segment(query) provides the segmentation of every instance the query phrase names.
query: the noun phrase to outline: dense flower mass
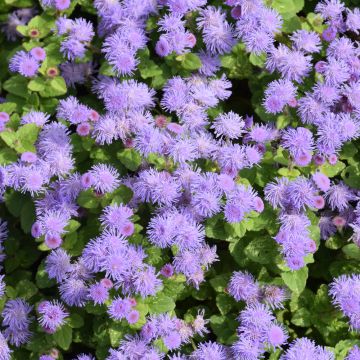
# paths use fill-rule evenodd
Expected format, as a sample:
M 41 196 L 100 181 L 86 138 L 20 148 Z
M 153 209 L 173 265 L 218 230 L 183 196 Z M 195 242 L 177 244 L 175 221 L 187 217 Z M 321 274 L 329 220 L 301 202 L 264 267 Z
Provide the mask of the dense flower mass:
M 0 360 L 20 359 L 127 360 L 255 360 L 265 358 L 287 360 L 360 359 L 356 334 L 360 329 L 360 286 L 359 269 L 360 249 L 359 157 L 360 119 L 360 10 L 349 1 L 333 0 L 308 1 L 216 0 L 13 0 L 0 7 L 2 61 L 0 79 L 0 261 Z

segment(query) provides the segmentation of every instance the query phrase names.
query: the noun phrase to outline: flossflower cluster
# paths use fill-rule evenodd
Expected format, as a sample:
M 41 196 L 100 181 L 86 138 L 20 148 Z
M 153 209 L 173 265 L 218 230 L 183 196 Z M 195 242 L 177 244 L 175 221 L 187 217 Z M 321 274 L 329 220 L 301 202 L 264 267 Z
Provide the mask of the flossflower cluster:
M 255 360 L 263 358 L 333 360 L 340 352 L 348 360 L 359 359 L 359 348 L 355 346 L 345 356 L 341 341 L 346 324 L 334 307 L 340 309 L 356 332 L 360 329 L 360 281 L 358 275 L 342 275 L 358 269 L 360 239 L 359 162 L 357 143 L 360 133 L 360 55 L 358 37 L 360 30 L 360 10 L 347 8 L 340 0 L 322 0 L 315 6 L 295 1 L 229 0 L 100 0 L 90 1 L 42 0 L 40 6 L 31 0 L 6 1 L 6 8 L 19 8 L 1 17 L 5 56 L 1 62 L 0 135 L 0 196 L 5 208 L 0 210 L 0 321 L 0 360 L 20 359 L 127 360 Z M 300 335 L 313 336 L 316 342 Z

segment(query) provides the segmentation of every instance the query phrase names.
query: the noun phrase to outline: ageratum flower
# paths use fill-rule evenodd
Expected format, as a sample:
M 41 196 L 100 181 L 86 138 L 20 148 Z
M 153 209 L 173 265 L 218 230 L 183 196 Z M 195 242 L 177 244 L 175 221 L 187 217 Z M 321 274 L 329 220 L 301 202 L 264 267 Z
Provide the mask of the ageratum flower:
M 253 276 L 247 272 L 242 272 L 234 272 L 231 278 L 228 286 L 228 290 L 230 294 L 234 297 L 236 301 L 245 301 L 246 303 L 250 303 L 258 301 L 260 296 L 260 289 L 259 285 L 255 280 Z
M 339 0 L 324 0 L 317 4 L 316 7 L 316 12 L 321 14 L 322 15 L 324 19 L 330 20 L 334 20 L 341 16 L 342 12 L 346 9 L 343 3 Z
M 35 76 L 40 66 L 40 62 L 34 57 L 29 53 L 24 52 L 26 51 L 18 51 L 11 59 L 9 65 L 9 67 L 10 71 L 19 73 L 23 76 L 27 77 L 31 77 Z
M 355 200 L 355 195 L 354 195 L 352 190 L 346 185 L 341 182 L 337 184 L 334 184 L 327 190 L 325 194 L 325 198 L 328 202 L 332 210 L 339 209 L 337 210 L 342 211 L 349 207 L 349 203 L 350 201 Z
M 75 306 L 82 307 L 86 304 L 88 290 L 85 282 L 79 279 L 69 277 L 62 282 L 59 286 L 60 296 L 65 303 L 70 306 Z
M 143 268 L 138 269 L 132 276 L 132 285 L 136 293 L 140 294 L 141 297 L 144 298 L 148 296 L 155 295 L 158 291 L 163 282 L 158 278 L 158 274 L 155 273 L 156 269 L 152 266 L 148 265 L 144 265 Z
M 357 332 L 360 328 L 360 320 L 359 316 L 360 312 L 359 289 L 360 280 L 359 276 L 354 274 L 350 276 L 348 275 L 343 275 L 337 278 L 331 283 L 329 293 L 332 297 L 334 305 L 338 307 L 350 321 L 350 326 Z
M 360 29 L 360 10 L 357 8 L 352 9 L 354 10 L 347 9 L 346 20 L 346 25 L 348 30 L 358 34 Z
M 197 20 L 198 29 L 202 30 L 203 36 L 203 40 L 206 46 L 207 50 L 213 54 L 223 54 L 230 51 L 232 47 L 235 43 L 234 38 L 234 32 L 232 26 L 227 22 L 225 13 L 219 8 L 216 8 L 212 6 L 208 6 L 208 7 L 200 11 L 200 14 Z
M 307 338 L 299 338 L 292 343 L 289 348 L 284 355 L 281 356 L 280 360 L 294 360 L 302 358 L 328 360 L 334 360 L 335 358 L 333 353 L 327 350 L 320 346 L 317 346 L 314 341 Z
M 80 354 L 75 358 L 72 360 L 95 360 L 95 359 L 92 355 L 86 354 L 82 353 L 84 354 Z
M 93 180 L 92 185 L 97 192 L 101 193 L 112 192 L 118 187 L 120 183 L 119 179 L 119 175 L 116 169 L 110 165 L 104 164 L 98 164 L 93 166 L 89 173 L 91 174 Z
M 31 312 L 33 307 L 21 298 L 16 299 L 7 301 L 4 308 L 2 312 L 3 321 L 2 322 L 3 326 L 6 326 L 12 329 L 17 330 L 27 330 L 30 324 L 31 319 L 29 315 Z
M 224 346 L 216 343 L 214 342 L 208 341 L 210 342 L 201 343 L 199 344 L 198 349 L 193 352 L 191 356 L 194 360 L 213 359 L 221 360 L 225 360 L 228 359 L 227 355 L 228 353 Z
M 359 347 L 355 345 L 350 351 L 345 359 L 348 360 L 356 360 L 360 358 L 360 351 Z
M 11 357 L 12 349 L 11 351 L 3 334 L 3 333 L 0 332 L 0 359 L 3 360 L 10 360 L 11 358 Z
M 40 314 L 39 318 L 39 322 L 42 327 L 47 331 L 52 333 L 54 332 L 65 323 L 65 320 L 69 315 L 62 304 L 56 300 L 51 301 L 45 301 L 39 304 L 38 309 L 39 314 Z
M 269 84 L 265 92 L 265 97 L 263 105 L 264 105 L 266 111 L 270 113 L 275 114 L 282 111 L 285 106 L 295 99 L 296 93 L 296 89 L 292 82 L 286 79 L 282 79 L 280 80 L 275 80 Z
M 243 132 L 243 128 L 245 124 L 240 116 L 233 112 L 231 112 L 222 114 L 215 119 L 213 125 L 212 123 L 212 127 L 215 133 L 218 137 L 222 137 L 222 136 L 226 137 L 230 139 L 236 139 L 240 137 Z
M 311 160 L 311 153 L 314 148 L 314 143 L 311 131 L 303 127 L 299 127 L 295 129 L 287 129 L 282 132 L 282 146 L 290 152 L 294 159 L 297 165 L 303 166 L 308 164 Z M 308 157 L 309 159 L 307 162 L 303 160 Z
M 321 47 L 321 40 L 319 36 L 316 32 L 312 31 L 304 30 L 297 30 L 291 35 L 291 39 L 296 50 L 301 50 L 305 52 L 310 54 L 313 53 L 317 53 L 320 51 Z
M 2 25 L 1 30 L 9 41 L 15 41 L 19 37 L 22 35 L 16 30 L 17 26 L 22 25 L 26 25 L 30 19 L 34 16 L 35 10 L 31 8 L 20 8 L 10 13 L 9 13 L 5 23 Z

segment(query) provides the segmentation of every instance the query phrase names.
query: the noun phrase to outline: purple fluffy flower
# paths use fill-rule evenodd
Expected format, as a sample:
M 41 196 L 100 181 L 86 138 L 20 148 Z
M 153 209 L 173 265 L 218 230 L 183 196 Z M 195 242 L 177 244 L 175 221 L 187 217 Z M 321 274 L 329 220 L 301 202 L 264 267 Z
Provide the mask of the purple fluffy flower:
M 209 342 L 211 341 L 199 344 L 198 349 L 193 352 L 191 356 L 192 359 L 197 360 L 213 359 L 216 360 L 224 360 L 228 359 L 227 354 L 227 352 L 224 346 L 216 343 L 214 342 Z
M 100 282 L 101 283 L 96 283 L 90 286 L 88 291 L 89 291 L 88 295 L 91 300 L 94 301 L 95 304 L 101 304 L 105 303 L 109 296 L 109 292 L 108 294 L 109 289 L 107 288 Z
M 334 20 L 341 16 L 341 14 L 345 9 L 345 7 L 343 3 L 339 0 L 322 0 L 316 7 L 316 12 L 321 14 L 323 18 L 327 19 Z
M 220 8 L 216 8 L 212 6 L 208 6 L 208 7 L 200 11 L 199 17 L 197 18 L 198 28 L 202 30 L 203 36 L 203 40 L 207 48 L 207 50 L 213 54 L 223 54 L 230 51 L 233 45 L 235 44 L 233 30 L 232 26 L 226 21 L 226 17 L 224 12 Z
M 156 269 L 148 264 L 142 268 L 137 270 L 137 271 L 133 276 L 133 286 L 136 293 L 140 294 L 141 297 L 144 298 L 151 295 L 155 295 L 159 289 L 163 282 L 156 276 L 159 276 L 155 273 Z
M 331 208 L 333 210 L 338 209 L 336 210 L 342 211 L 349 207 L 349 202 L 355 200 L 355 196 L 350 188 L 343 183 L 341 182 L 337 184 L 333 184 L 327 191 L 326 190 L 325 197 Z
M 30 306 L 27 302 L 20 298 L 15 299 L 7 301 L 4 308 L 2 312 L 3 321 L 2 322 L 3 326 L 7 326 L 15 330 L 24 330 L 28 328 L 31 319 L 29 315 L 32 310 L 32 306 Z
M 329 57 L 327 62 L 328 63 L 324 64 L 323 71 L 326 83 L 329 85 L 334 86 L 340 85 L 346 81 L 350 78 L 350 73 L 348 65 L 342 60 L 338 60 L 333 57 Z
M 131 301 L 127 298 L 123 299 L 119 297 L 114 299 L 109 307 L 108 312 L 111 318 L 115 319 L 116 320 L 120 320 L 126 317 L 130 312 L 132 308 Z
M 295 98 L 296 94 L 296 89 L 292 82 L 286 79 L 279 80 L 275 80 L 270 83 L 265 91 L 265 98 L 263 104 L 267 112 L 275 114 L 282 111 L 284 107 L 291 102 Z
M 37 72 L 40 65 L 39 61 L 36 59 L 30 54 L 23 51 L 18 51 L 11 59 L 9 65 L 9 69 L 13 72 L 18 72 L 22 75 L 26 77 L 31 77 L 35 76 Z
M 230 294 L 234 297 L 236 301 L 244 301 L 248 303 L 255 302 L 259 299 L 260 295 L 260 288 L 258 283 L 257 283 L 252 275 L 246 272 L 234 272 L 231 278 L 228 286 L 228 290 Z
M 349 318 L 351 327 L 357 331 L 360 329 L 360 320 L 359 315 L 360 311 L 359 290 L 359 285 L 360 281 L 359 276 L 354 274 L 350 276 L 346 275 L 343 275 L 337 278 L 331 283 L 329 292 L 333 299 L 333 303 L 343 312 L 345 316 Z
M 306 359 L 306 358 L 311 359 L 334 360 L 334 354 L 331 352 L 326 350 L 320 346 L 317 346 L 312 340 L 305 338 L 299 338 L 292 343 L 289 348 L 283 356 L 282 354 L 281 360 L 296 360 L 301 358 Z M 319 357 L 321 354 L 321 358 Z
M 59 289 L 61 298 L 67 305 L 72 306 L 76 306 L 81 307 L 85 305 L 87 298 L 88 290 L 85 283 L 81 280 L 74 278 L 68 277 L 64 282 L 60 284 Z
M 219 137 L 226 137 L 230 139 L 236 139 L 240 137 L 243 132 L 243 128 L 245 124 L 241 117 L 237 114 L 231 111 L 232 112 L 222 114 L 215 119 L 212 127 L 215 133 Z
M 73 38 L 68 38 L 62 42 L 60 50 L 68 60 L 74 60 L 77 58 L 83 58 L 85 55 L 86 49 L 85 44 L 78 40 Z
M 305 51 L 307 53 L 317 53 L 320 51 L 321 47 L 321 40 L 318 34 L 312 31 L 302 30 L 297 30 L 292 34 L 291 39 L 296 49 L 299 50 Z
M 298 163 L 298 159 L 300 159 L 302 155 L 311 153 L 314 148 L 314 143 L 311 131 L 307 129 L 302 127 L 297 127 L 299 128 L 284 130 L 282 133 L 282 145 L 285 149 L 289 150 L 290 154 L 294 157 L 296 163 Z
M 11 359 L 11 355 L 12 349 L 11 351 L 3 334 L 3 333 L 0 332 L 0 359 L 3 360 L 9 360 Z
M 266 285 L 261 289 L 262 291 L 262 300 L 269 306 L 274 309 L 281 308 L 283 308 L 283 302 L 288 299 L 289 295 L 286 289 L 285 288 L 273 285 Z
M 213 76 L 220 68 L 221 64 L 219 57 L 217 55 L 213 55 L 209 53 L 201 51 L 198 55 L 201 61 L 202 65 L 200 69 L 198 70 L 201 75 L 209 76 Z
M 114 191 L 118 187 L 120 183 L 119 179 L 119 175 L 116 169 L 110 165 L 104 164 L 98 164 L 94 165 L 89 173 L 91 174 L 93 180 L 92 184 L 95 190 L 100 193 L 105 193 Z
M 357 34 L 359 33 L 360 27 L 360 10 L 357 8 L 355 8 L 351 10 L 347 8 L 346 23 L 347 29 L 350 31 L 352 31 Z
M 345 359 L 346 360 L 356 360 L 360 359 L 360 351 L 359 347 L 355 345 L 350 351 Z
M 56 279 L 57 283 L 65 279 L 67 275 L 71 270 L 70 256 L 66 252 L 65 250 L 61 249 L 56 249 L 51 252 L 47 257 L 45 261 L 45 268 L 47 272 L 50 279 Z
M 48 331 L 52 333 L 54 332 L 65 323 L 65 320 L 69 315 L 62 304 L 55 300 L 53 301 L 45 301 L 41 303 L 38 308 L 38 311 L 40 315 L 39 320 L 40 325 Z

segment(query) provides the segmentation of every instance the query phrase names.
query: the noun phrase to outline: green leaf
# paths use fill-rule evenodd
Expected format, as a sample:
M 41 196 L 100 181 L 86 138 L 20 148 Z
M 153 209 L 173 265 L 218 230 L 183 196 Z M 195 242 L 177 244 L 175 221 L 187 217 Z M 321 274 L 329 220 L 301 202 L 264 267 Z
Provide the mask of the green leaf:
M 32 226 L 36 219 L 35 208 L 33 201 L 29 200 L 23 205 L 20 216 L 20 219 L 21 227 L 25 233 L 30 233 L 31 229 Z
M 112 199 L 111 204 L 126 204 L 132 199 L 133 195 L 133 194 L 132 190 L 124 185 L 120 185 L 112 194 Z
M 299 294 L 305 289 L 308 276 L 308 269 L 306 266 L 301 269 L 296 271 L 282 272 L 281 276 L 284 282 L 290 290 L 297 294 Z
M 46 82 L 44 78 L 40 77 L 37 77 L 33 79 L 28 83 L 28 89 L 32 91 L 39 92 L 44 90 L 46 85 Z
M 170 278 L 165 278 L 163 281 L 164 288 L 163 290 L 163 294 L 167 296 L 171 297 L 175 300 L 180 296 L 182 291 L 184 290 L 185 286 L 184 284 L 186 280 L 185 276 L 183 275 L 177 274 L 179 275 L 175 275 Z
M 84 320 L 82 316 L 78 314 L 74 313 L 71 313 L 69 319 L 68 318 L 69 326 L 72 328 L 79 328 L 83 327 L 84 323 Z
M 30 299 L 32 297 L 36 294 L 37 294 L 38 290 L 37 286 L 35 284 L 28 280 L 24 279 L 24 280 L 19 281 L 16 286 L 17 292 L 17 296 L 25 299 L 26 300 Z
M 243 222 L 233 223 L 225 223 L 224 225 L 224 229 L 225 229 L 227 234 L 232 237 L 242 238 L 245 235 L 246 231 L 246 226 L 245 221 L 241 221 Z
M 139 153 L 139 152 L 134 149 L 126 148 L 128 149 L 124 149 L 120 150 L 117 154 L 117 157 L 123 165 L 127 168 L 132 171 L 136 171 L 140 165 L 142 161 L 142 159 Z
M 6 102 L 1 104 L 0 105 L 0 110 L 1 112 L 5 112 L 9 114 L 10 114 L 16 111 L 17 108 L 17 104 L 12 102 Z
M 300 175 L 300 171 L 296 169 L 291 169 L 283 167 L 278 170 L 278 174 L 279 174 L 285 177 L 291 178 L 295 178 L 299 176 Z
M 356 148 L 353 144 L 354 143 L 349 142 L 344 144 L 341 150 L 340 158 L 343 159 L 350 159 L 354 157 L 358 152 L 357 146 Z
M 72 340 L 72 329 L 69 325 L 65 324 L 53 334 L 53 337 L 58 346 L 64 350 L 68 350 L 71 344 Z
M 115 76 L 116 74 L 112 66 L 106 61 L 104 61 L 101 65 L 99 71 L 99 72 L 101 75 L 110 76 Z
M 253 261 L 262 264 L 268 264 L 273 262 L 278 253 L 277 245 L 273 239 L 269 237 L 265 236 L 257 236 L 247 245 L 244 251 L 246 256 Z
M 245 50 L 245 46 L 240 43 L 233 47 L 231 54 L 225 55 L 221 57 L 221 62 L 222 66 L 227 70 L 228 74 L 227 74 L 229 78 L 239 79 L 243 79 L 248 78 L 251 76 L 253 69 L 251 64 L 249 60 L 249 56 Z
M 0 165 L 7 165 L 16 161 L 17 161 L 18 157 L 16 152 L 13 150 L 9 148 L 5 148 L 0 150 Z
M 329 270 L 332 277 L 337 277 L 341 275 L 347 274 L 360 273 L 360 262 L 356 260 L 351 259 L 347 259 L 345 260 L 340 260 L 332 262 L 329 267 Z
M 227 286 L 230 279 L 230 275 L 222 274 L 220 275 L 218 275 L 211 279 L 210 278 L 210 283 L 216 292 L 224 292 L 224 291 Z
M 20 25 L 16 26 L 17 33 L 18 31 L 21 35 L 25 36 L 28 36 L 28 27 L 25 25 Z M 9 0 L 4 0 L 7 1 Z
M 143 61 L 142 59 L 138 67 L 141 77 L 144 79 L 152 78 L 158 76 L 162 76 L 163 72 L 162 68 L 153 61 L 149 59 L 144 59 Z
M 28 82 L 28 80 L 20 75 L 16 75 L 9 78 L 9 79 L 4 82 L 3 87 L 6 91 L 10 93 L 18 96 L 24 98 L 26 98 L 28 94 L 27 86 Z
M 310 311 L 304 308 L 302 308 L 297 311 L 294 314 L 291 319 L 291 322 L 295 325 L 301 327 L 308 327 L 311 325 L 312 321 L 312 315 Z
M 320 243 L 320 230 L 319 226 L 313 225 L 312 225 L 308 227 L 308 231 L 309 229 L 311 239 L 314 240 L 318 247 Z
M 40 92 L 40 96 L 46 98 L 55 97 L 60 96 L 66 94 L 67 90 L 66 84 L 64 78 L 60 76 L 57 76 L 45 83 L 45 89 L 41 91 Z
M 132 324 L 131 323 L 130 328 L 136 330 L 140 330 L 146 322 L 146 315 L 148 314 L 149 310 L 149 309 L 148 305 L 142 302 L 138 301 L 138 302 L 135 308 L 139 313 L 139 317 L 138 321 L 134 324 Z
M 57 282 L 53 279 L 49 279 L 47 272 L 45 269 L 45 266 L 43 261 L 40 265 L 36 274 L 36 279 L 35 277 L 36 283 L 39 289 L 43 289 L 53 287 L 56 283 Z
M 262 53 L 259 55 L 257 55 L 253 53 L 251 53 L 249 57 L 249 59 L 250 63 L 254 65 L 262 68 L 264 66 L 266 59 L 266 53 Z
M 304 0 L 273 0 L 271 4 L 271 6 L 281 14 L 284 19 L 288 19 L 293 17 L 304 8 Z
M 149 310 L 150 314 L 158 314 L 162 313 L 169 312 L 175 309 L 175 303 L 173 299 L 160 293 L 159 293 L 154 297 L 152 297 L 147 300 L 147 305 L 149 306 Z
M 25 8 L 33 6 L 33 2 L 30 0 L 5 0 L 5 4 L 20 8 Z
M 188 54 L 181 55 L 176 58 L 177 60 L 181 62 L 182 67 L 187 70 L 194 71 L 194 70 L 198 70 L 202 65 L 200 58 L 195 54 L 191 53 L 186 53 Z
M 216 297 L 216 304 L 219 310 L 222 315 L 225 315 L 231 311 L 232 309 L 236 304 L 236 303 L 232 297 L 226 294 L 218 294 Z
M 12 148 L 15 148 L 16 144 L 16 133 L 12 131 L 4 131 L 0 133 L 0 137 L 6 144 L 8 146 Z
M 94 194 L 92 190 L 88 189 L 90 190 L 83 191 L 80 193 L 77 199 L 77 202 L 81 207 L 89 209 L 94 209 L 98 207 L 100 202 L 99 198 Z
M 222 316 L 216 315 L 210 316 L 210 325 L 217 337 L 220 342 L 230 345 L 235 341 L 237 337 L 236 332 L 237 326 L 238 328 L 238 323 L 233 315 Z
M 360 340 L 356 339 L 348 339 L 346 340 L 342 340 L 337 343 L 335 347 L 335 355 L 337 360 L 343 360 L 347 356 L 349 352 L 355 345 L 360 346 Z
M 37 139 L 40 129 L 36 124 L 30 123 L 31 124 L 26 124 L 20 127 L 18 131 L 16 133 L 16 144 L 15 149 L 20 153 L 22 153 L 28 151 L 32 152 L 36 152 L 35 146 L 34 145 Z
M 209 218 L 206 222 L 205 228 L 206 236 L 210 238 L 217 239 L 225 240 L 229 237 L 224 227 L 225 223 L 223 217 L 220 215 L 216 215 L 211 218 Z
M 283 23 L 282 30 L 283 32 L 287 33 L 291 33 L 297 30 L 301 29 L 301 22 L 298 16 L 293 16 L 293 17 L 285 19 Z
M 120 342 L 129 331 L 129 327 L 126 325 L 122 323 L 116 322 L 114 322 L 110 325 L 109 330 L 110 342 L 112 347 L 118 347 Z
M 65 230 L 67 231 L 67 234 L 70 234 L 76 231 L 81 225 L 78 221 L 71 219 L 68 223 L 66 227 L 65 226 Z
M 39 36 L 36 37 L 38 38 L 42 38 L 46 36 L 50 33 L 51 29 L 54 28 L 55 22 L 53 17 L 51 16 L 46 14 L 42 14 L 42 15 L 35 16 L 35 17 L 31 19 L 27 25 L 27 27 L 29 30 L 33 29 L 37 29 L 39 32 Z
M 343 252 L 347 257 L 351 259 L 360 260 L 360 248 L 355 244 L 347 244 L 349 245 L 345 245 L 342 249 Z
M 26 196 L 18 192 L 12 191 L 11 191 L 5 194 L 5 203 L 7 208 L 11 214 L 15 217 L 19 217 L 21 213 L 21 211 L 25 201 L 28 200 Z
M 352 165 L 347 167 L 342 171 L 341 176 L 344 181 L 344 183 L 352 188 L 359 189 L 360 189 L 360 171 L 358 166 L 357 166 Z
M 325 174 L 327 176 L 331 178 L 335 176 L 341 172 L 345 167 L 346 166 L 343 162 L 339 161 L 334 165 L 330 165 L 329 163 L 326 163 L 320 167 L 321 172 Z

